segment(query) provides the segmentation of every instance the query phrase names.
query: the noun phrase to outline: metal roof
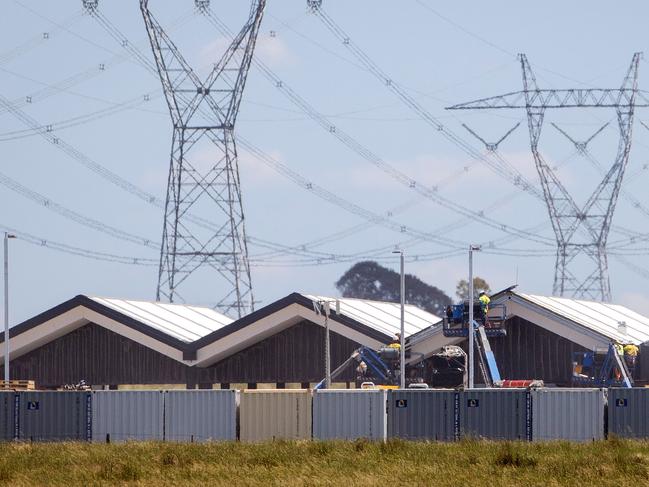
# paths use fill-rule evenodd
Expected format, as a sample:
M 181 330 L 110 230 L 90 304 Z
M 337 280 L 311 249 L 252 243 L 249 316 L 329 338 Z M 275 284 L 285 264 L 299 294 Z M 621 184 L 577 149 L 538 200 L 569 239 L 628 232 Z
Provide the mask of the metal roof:
M 11 328 L 12 350 L 26 353 L 56 337 L 61 327 L 70 331 L 91 322 L 137 341 L 144 339 L 146 346 L 188 365 L 207 364 L 236 352 L 241 348 L 266 338 L 296 323 L 296 319 L 318 320 L 313 304 L 319 301 L 329 301 L 332 312 L 332 325 L 336 332 L 360 343 L 376 346 L 389 340 L 400 328 L 400 304 L 394 303 L 291 293 L 285 297 L 235 321 L 209 308 L 156 302 L 79 295 Z M 412 305 L 405 305 L 405 333 L 407 337 L 441 322 L 440 318 Z M 340 316 L 335 313 L 337 300 L 340 307 Z
M 400 303 L 396 303 L 347 298 L 334 298 L 315 295 L 303 294 L 303 296 L 315 302 L 322 301 L 330 301 L 331 311 L 335 310 L 336 302 L 338 300 L 341 314 L 349 318 L 383 333 L 392 336 L 400 331 Z M 413 305 L 406 305 L 404 322 L 405 332 L 405 338 L 442 321 L 442 319 Z
M 649 341 L 649 318 L 641 315 L 623 306 L 606 303 L 555 297 L 533 295 L 516 292 L 512 292 L 512 294 L 596 332 L 616 341 L 638 344 Z M 626 334 L 622 331 L 626 327 Z
M 140 322 L 186 343 L 192 342 L 233 322 L 233 320 L 212 309 L 208 308 L 185 305 L 143 301 L 138 301 L 88 296 L 91 300 L 132 318 Z

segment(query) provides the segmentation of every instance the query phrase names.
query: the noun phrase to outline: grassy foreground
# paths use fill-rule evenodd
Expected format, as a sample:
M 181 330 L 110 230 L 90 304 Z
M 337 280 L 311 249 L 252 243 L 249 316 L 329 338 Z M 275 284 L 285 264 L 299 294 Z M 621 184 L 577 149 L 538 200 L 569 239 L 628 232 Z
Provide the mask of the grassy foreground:
M 278 442 L 255 445 L 232 443 L 196 444 L 145 443 L 110 444 L 57 443 L 47 444 L 0 444 L 0 484 L 16 486 L 55 485 L 230 485 L 346 485 L 379 486 L 418 485 L 460 486 L 531 485 L 649 485 L 649 443 L 613 440 L 582 445 L 561 442 L 540 444 L 469 441 L 451 444 L 392 441 L 381 445 L 360 440 L 355 442 Z

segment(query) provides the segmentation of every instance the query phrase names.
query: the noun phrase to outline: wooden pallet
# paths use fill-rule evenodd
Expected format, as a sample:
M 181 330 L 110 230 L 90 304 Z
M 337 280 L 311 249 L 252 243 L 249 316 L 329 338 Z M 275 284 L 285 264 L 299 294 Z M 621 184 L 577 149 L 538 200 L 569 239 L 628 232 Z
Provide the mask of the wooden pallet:
M 35 390 L 35 380 L 14 380 L 6 381 L 2 380 L 0 383 L 0 390 Z

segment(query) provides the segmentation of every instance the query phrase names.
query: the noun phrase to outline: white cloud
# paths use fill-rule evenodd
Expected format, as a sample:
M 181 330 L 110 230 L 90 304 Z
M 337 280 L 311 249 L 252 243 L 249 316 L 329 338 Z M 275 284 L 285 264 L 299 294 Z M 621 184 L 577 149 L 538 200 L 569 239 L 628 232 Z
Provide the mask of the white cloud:
M 238 153 L 239 166 L 241 174 L 242 184 L 248 187 L 269 188 L 269 187 L 277 189 L 286 185 L 288 180 L 260 160 L 255 156 L 239 146 Z M 276 150 L 268 150 L 264 152 L 277 161 L 283 161 L 283 154 Z
M 264 34 L 259 34 L 255 48 L 255 56 L 270 67 L 275 68 L 293 64 L 296 59 L 284 41 L 279 38 Z M 219 37 L 210 42 L 202 48 L 199 54 L 199 64 L 204 67 L 198 71 L 204 75 L 220 60 L 230 44 L 230 39 L 223 37 Z
M 282 39 L 278 37 L 272 37 L 269 35 L 259 35 L 256 46 L 256 56 L 271 67 L 277 67 L 291 65 L 296 62 L 296 58 Z
M 462 161 L 442 158 L 428 154 L 422 154 L 408 160 L 387 161 L 392 167 L 416 181 L 420 185 L 431 187 L 447 184 L 472 169 L 467 164 L 463 165 Z M 347 170 L 342 170 L 344 178 L 339 177 L 341 171 L 337 171 L 337 178 L 353 186 L 360 186 L 371 187 L 377 190 L 393 190 L 400 187 L 391 176 L 367 162 L 359 161 L 358 163 L 349 165 Z
M 460 184 L 466 189 L 467 181 L 475 185 L 474 189 L 488 187 L 492 185 L 499 185 L 506 181 L 504 177 L 488 167 L 485 163 L 462 157 L 442 157 L 431 154 L 421 154 L 411 159 L 387 161 L 394 168 L 425 186 L 430 187 L 439 186 L 440 190 L 449 185 Z M 356 184 L 369 184 L 380 189 L 389 189 L 394 188 L 394 182 L 388 175 L 366 163 L 359 163 L 350 167 L 347 174 L 348 182 Z M 524 151 L 503 153 L 502 157 L 510 166 L 514 168 L 531 184 L 538 185 L 538 175 L 530 153 Z M 491 156 L 485 156 L 495 164 L 500 164 Z M 511 190 L 515 189 L 512 183 L 508 185 Z

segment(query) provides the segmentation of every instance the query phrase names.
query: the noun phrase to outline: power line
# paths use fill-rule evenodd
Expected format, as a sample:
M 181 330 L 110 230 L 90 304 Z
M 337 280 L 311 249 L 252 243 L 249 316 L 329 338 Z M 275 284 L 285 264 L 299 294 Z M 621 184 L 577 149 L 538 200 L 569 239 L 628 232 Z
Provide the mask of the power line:
M 17 46 L 0 54 L 0 65 L 6 64 L 18 57 L 22 57 L 28 52 L 46 43 L 53 38 L 60 30 L 64 30 L 73 25 L 82 17 L 82 11 L 78 11 L 77 13 L 65 19 L 55 26 L 55 29 L 45 32 L 40 33 Z
M 362 144 L 333 124 L 300 96 L 259 59 L 253 59 L 253 63 L 262 73 L 268 79 L 297 106 L 306 113 L 324 129 L 350 149 L 397 181 L 404 186 L 437 204 L 492 228 L 496 228 L 504 232 L 549 246 L 551 240 L 542 238 L 536 235 L 527 233 L 509 225 L 497 221 L 485 215 L 476 214 L 473 210 L 466 208 L 451 200 L 440 195 L 437 187 L 429 188 L 389 164 Z M 231 36 L 232 34 L 226 25 L 210 12 L 207 17 L 221 33 Z M 476 157 L 482 160 L 483 156 L 478 152 L 471 148 Z M 517 184 L 521 183 L 520 177 Z
M 292 170 L 249 142 L 239 137 L 239 142 L 260 160 L 305 189 L 334 204 L 369 221 L 380 221 L 385 223 L 388 227 L 395 231 L 402 233 L 414 232 L 406 226 L 396 223 L 388 222 L 386 218 L 364 209 L 337 196 L 303 177 L 298 173 Z M 101 25 L 111 24 L 109 25 L 115 39 L 119 41 L 123 47 L 127 49 L 138 59 L 142 58 L 141 53 L 135 54 L 131 44 L 125 36 L 113 25 L 105 18 Z M 443 242 L 444 240 L 427 232 L 415 231 L 421 237 L 437 242 Z M 458 242 L 446 241 L 444 245 L 455 247 L 461 247 L 465 246 L 463 242 Z M 150 63 L 146 64 L 150 67 Z
M 298 183 L 298 184 L 306 189 L 310 189 L 314 188 L 313 184 L 303 178 L 302 177 L 302 181 L 296 180 L 296 178 L 292 177 L 293 181 Z M 117 32 L 115 38 L 121 41 L 124 47 L 129 47 L 130 43 L 124 41 L 126 38 L 113 27 L 113 32 Z M 262 160 L 268 161 L 273 159 L 266 155 L 262 155 L 264 153 L 255 147 L 252 152 L 255 153 L 259 156 L 260 154 Z M 409 232 L 408 228 L 401 225 L 398 226 L 398 231 L 405 233 Z M 277 166 L 277 164 L 271 164 L 274 168 L 279 169 L 280 173 L 284 171 L 284 169 Z M 371 215 L 369 221 L 376 221 L 376 215 Z M 396 230 L 397 226 L 391 225 L 391 228 Z M 358 215 L 358 207 L 354 210 Z M 328 201 L 333 201 L 330 197 Z M 292 176 L 296 176 L 294 172 Z M 321 198 L 323 193 L 320 193 Z M 285 171 L 283 175 L 286 175 Z M 349 211 L 349 206 L 347 206 L 347 207 Z M 340 203 L 340 201 L 337 202 Z
M 9 189 L 22 196 L 70 220 L 87 227 L 119 239 L 147 247 L 152 248 L 159 249 L 159 243 L 144 237 L 136 235 L 106 224 L 94 218 L 88 217 L 65 207 L 35 191 L 31 190 L 3 173 L 0 173 L 0 183 Z
M 65 22 L 63 23 L 56 22 L 45 16 L 38 11 L 26 5 L 18 0 L 14 0 L 14 3 L 18 5 L 32 14 L 62 30 L 66 32 L 72 36 L 94 47 L 105 51 L 111 54 L 115 54 L 112 51 L 89 39 L 73 31 L 69 27 Z
M 494 158 L 483 155 L 470 144 L 443 124 L 403 89 L 397 81 L 383 70 L 359 47 L 353 42 L 348 34 L 320 7 L 315 7 L 313 11 L 326 27 L 368 70 L 377 79 L 392 92 L 409 108 L 437 132 L 456 146 L 473 159 L 486 165 L 493 171 L 516 186 L 540 199 L 542 195 L 536 186 L 528 181 L 523 174 L 498 154 L 491 154 Z
M 92 96 L 69 90 L 73 87 L 102 74 L 108 71 L 113 67 L 130 60 L 130 52 L 120 54 L 116 54 L 107 59 L 103 60 L 96 65 L 74 74 L 53 84 L 43 83 L 23 75 L 18 74 L 5 68 L 0 68 L 1 71 L 11 74 L 44 86 L 42 89 L 32 92 L 21 98 L 10 102 L 16 108 L 21 108 L 34 103 L 44 100 L 60 93 L 66 93 L 75 96 L 96 101 L 110 105 L 114 105 L 114 103 L 95 96 Z M 191 18 L 192 14 L 188 13 L 178 18 L 169 28 L 170 31 L 184 25 Z M 0 114 L 6 113 L 9 109 L 1 108 Z M 130 41 L 127 45 L 131 46 Z
M 6 226 L 0 224 L 0 229 L 15 235 L 17 238 L 34 245 L 51 249 L 57 251 L 94 260 L 131 265 L 144 266 L 157 266 L 158 262 L 157 259 L 153 259 L 146 257 L 134 257 L 96 251 L 66 244 L 44 238 Z
M 102 109 L 67 119 L 36 127 L 0 133 L 0 141 L 5 141 L 16 140 L 33 136 L 38 135 L 42 132 L 50 132 L 62 130 L 90 123 L 122 112 L 128 110 L 136 109 L 160 95 L 145 94 L 128 100 Z

